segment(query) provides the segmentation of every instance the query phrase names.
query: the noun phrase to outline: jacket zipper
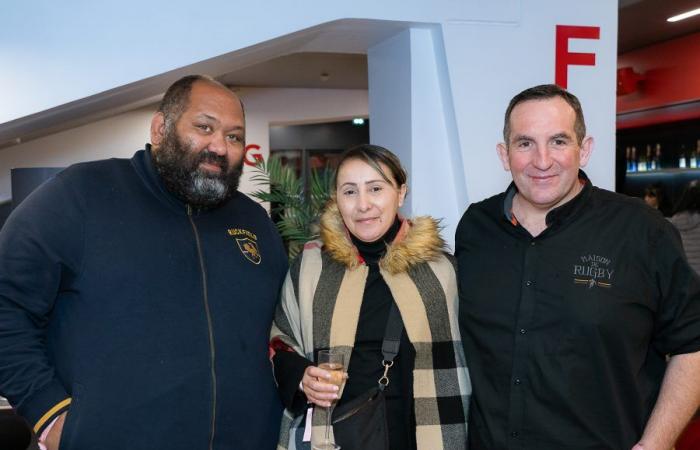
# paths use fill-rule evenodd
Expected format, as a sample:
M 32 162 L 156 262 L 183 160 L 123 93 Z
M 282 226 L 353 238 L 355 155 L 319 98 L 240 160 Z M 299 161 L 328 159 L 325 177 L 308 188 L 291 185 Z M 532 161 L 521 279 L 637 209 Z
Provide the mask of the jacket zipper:
M 217 383 L 216 371 L 215 367 L 216 355 L 214 341 L 212 320 L 208 297 L 206 270 L 203 257 L 200 239 L 197 228 L 192 217 L 192 209 L 190 205 L 187 205 L 187 215 L 193 230 L 195 238 L 199 260 L 203 286 L 203 298 L 208 328 L 208 333 L 211 367 L 212 393 L 212 410 L 211 429 L 209 443 L 209 450 L 213 450 L 213 443 L 216 426 Z

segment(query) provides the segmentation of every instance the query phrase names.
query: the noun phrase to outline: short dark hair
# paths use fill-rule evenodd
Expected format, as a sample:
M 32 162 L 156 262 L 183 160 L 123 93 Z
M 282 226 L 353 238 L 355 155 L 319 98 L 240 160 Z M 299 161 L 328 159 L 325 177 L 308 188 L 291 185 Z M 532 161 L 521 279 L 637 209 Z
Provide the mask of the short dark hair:
M 171 128 L 180 118 L 189 105 L 190 94 L 195 83 L 200 82 L 208 83 L 222 88 L 226 90 L 230 90 L 230 88 L 211 77 L 207 75 L 194 74 L 196 75 L 188 75 L 181 78 L 174 82 L 167 90 L 158 106 L 157 111 L 163 114 L 166 128 Z M 243 112 L 244 110 L 243 102 L 239 99 Z M 245 118 L 245 111 L 243 113 Z
M 506 110 L 504 123 L 503 134 L 506 145 L 506 148 L 509 144 L 510 132 L 510 119 L 512 111 L 518 104 L 528 101 L 535 100 L 546 100 L 558 97 L 562 98 L 574 111 L 576 116 L 574 126 L 577 141 L 580 146 L 586 134 L 586 127 L 583 112 L 580 102 L 577 97 L 573 94 L 555 84 L 544 84 L 529 88 L 521 92 L 512 98 Z
M 392 152 L 384 147 L 368 144 L 362 144 L 350 148 L 344 151 L 340 156 L 335 174 L 333 186 L 337 186 L 338 174 L 342 166 L 345 162 L 353 159 L 362 161 L 366 163 L 380 174 L 384 180 L 399 187 L 407 183 L 407 174 L 398 157 Z M 389 170 L 391 174 L 386 174 L 380 164 L 384 164 Z M 388 177 L 390 175 L 393 180 Z

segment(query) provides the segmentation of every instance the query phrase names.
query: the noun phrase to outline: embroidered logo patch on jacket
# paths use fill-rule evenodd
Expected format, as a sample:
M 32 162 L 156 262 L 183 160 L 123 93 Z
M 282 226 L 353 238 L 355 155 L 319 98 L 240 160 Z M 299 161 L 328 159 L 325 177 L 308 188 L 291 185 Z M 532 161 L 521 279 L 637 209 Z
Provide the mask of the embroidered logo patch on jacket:
M 254 264 L 260 264 L 261 260 L 261 255 L 257 243 L 257 236 L 253 233 L 247 230 L 238 228 L 228 229 L 228 234 L 235 238 L 238 248 L 247 259 Z

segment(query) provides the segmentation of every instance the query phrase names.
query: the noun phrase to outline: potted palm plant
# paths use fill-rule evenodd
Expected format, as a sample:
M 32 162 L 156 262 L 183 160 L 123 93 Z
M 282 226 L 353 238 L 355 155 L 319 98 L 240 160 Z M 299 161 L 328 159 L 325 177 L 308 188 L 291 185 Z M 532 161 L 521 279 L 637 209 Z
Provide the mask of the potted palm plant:
M 304 243 L 319 237 L 319 229 L 318 224 L 320 216 L 331 195 L 333 187 L 334 170 L 327 166 L 320 169 L 311 169 L 307 185 L 300 178 L 292 167 L 285 165 L 277 155 L 271 155 L 267 161 L 259 160 L 255 167 L 255 173 L 251 180 L 268 188 L 255 191 L 251 195 L 259 200 L 270 204 L 270 213 L 286 246 L 290 260 L 297 256 L 303 248 Z

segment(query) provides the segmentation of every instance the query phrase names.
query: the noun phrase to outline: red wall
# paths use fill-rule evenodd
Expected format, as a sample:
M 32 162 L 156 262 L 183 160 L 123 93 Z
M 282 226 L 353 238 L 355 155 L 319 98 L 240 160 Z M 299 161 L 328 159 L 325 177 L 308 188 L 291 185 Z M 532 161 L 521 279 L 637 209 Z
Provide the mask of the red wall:
M 687 36 L 626 53 L 618 56 L 618 69 L 632 67 L 635 73 L 642 77 L 635 92 L 617 97 L 617 128 L 628 128 L 700 117 L 700 32 Z

